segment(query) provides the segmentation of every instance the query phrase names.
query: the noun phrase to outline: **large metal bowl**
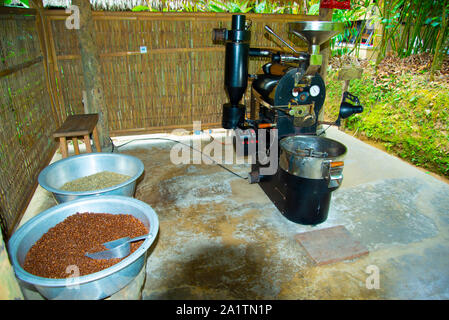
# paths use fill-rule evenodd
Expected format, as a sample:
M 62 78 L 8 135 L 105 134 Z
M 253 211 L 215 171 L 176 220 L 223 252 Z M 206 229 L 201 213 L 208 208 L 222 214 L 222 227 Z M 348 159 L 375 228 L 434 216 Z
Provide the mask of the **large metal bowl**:
M 133 197 L 135 190 L 137 180 L 142 174 L 144 170 L 144 166 L 141 160 L 135 157 L 129 155 L 108 153 L 90 153 L 70 157 L 57 161 L 43 169 L 39 175 L 38 180 L 39 184 L 45 189 L 52 192 L 58 202 L 59 203 L 96 195 L 120 195 Z M 74 191 L 67 191 L 59 189 L 65 184 L 70 181 L 100 172 L 102 171 L 109 171 L 131 176 L 130 179 L 120 184 L 107 188 L 97 190 L 76 192 Z
M 284 138 L 280 141 L 280 151 L 279 166 L 287 172 L 296 176 L 309 179 L 323 179 L 323 164 L 332 162 L 333 161 L 339 161 L 343 160 L 346 154 L 347 150 L 346 146 L 339 142 L 325 137 L 297 135 Z M 310 152 L 309 156 L 306 152 Z
M 9 252 L 15 273 L 19 280 L 33 286 L 47 299 L 86 299 L 90 300 L 97 299 L 102 299 L 115 293 L 124 287 L 136 277 L 146 262 L 147 251 L 155 240 L 159 227 L 158 217 L 154 210 L 144 202 L 130 197 L 118 196 L 99 196 L 76 200 L 61 204 L 42 212 L 28 221 L 14 233 L 8 243 Z M 28 251 L 48 230 L 69 216 L 78 212 L 86 212 L 120 214 L 130 214 L 139 219 L 149 230 L 150 235 L 137 250 L 118 263 L 108 268 L 98 272 L 82 276 L 63 279 L 54 279 L 36 276 L 24 270 L 23 265 Z

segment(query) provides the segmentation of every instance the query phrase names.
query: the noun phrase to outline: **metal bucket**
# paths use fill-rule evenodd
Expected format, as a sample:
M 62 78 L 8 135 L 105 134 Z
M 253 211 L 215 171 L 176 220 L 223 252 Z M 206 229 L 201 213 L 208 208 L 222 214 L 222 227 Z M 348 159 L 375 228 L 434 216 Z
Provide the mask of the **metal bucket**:
M 312 225 L 318 224 L 323 222 L 327 219 L 331 196 L 331 192 L 337 189 L 342 184 L 344 162 L 342 161 L 346 153 L 347 149 L 343 144 L 334 140 L 328 138 L 315 136 L 298 136 L 286 137 L 280 141 L 280 179 L 286 183 L 286 206 L 283 214 L 290 220 L 298 223 Z
M 135 191 L 137 179 L 141 176 L 144 170 L 144 166 L 141 160 L 133 156 L 121 154 L 105 153 L 90 153 L 70 157 L 57 161 L 43 169 L 39 175 L 38 180 L 39 184 L 45 189 L 53 193 L 59 204 L 68 201 L 91 196 L 106 195 L 120 195 L 133 197 Z M 130 179 L 120 184 L 107 188 L 95 190 L 78 192 L 61 190 L 60 188 L 66 183 L 73 180 L 97 173 L 103 171 L 107 171 L 114 172 L 130 176 Z
M 280 160 L 280 167 L 289 173 L 299 177 L 311 179 L 319 179 L 336 180 L 337 183 L 340 183 L 342 179 L 335 175 L 336 171 L 329 170 L 329 168 L 340 167 L 331 164 L 341 162 L 346 154 L 347 148 L 339 142 L 328 138 L 315 136 L 291 136 L 281 140 L 280 145 L 281 149 Z M 330 176 L 332 172 L 334 175 Z
M 67 202 L 48 209 L 29 220 L 14 233 L 8 243 L 8 248 L 13 268 L 18 279 L 28 285 L 33 285 L 46 299 L 71 299 L 82 300 L 102 299 L 115 293 L 124 287 L 137 276 L 145 264 L 148 250 L 156 238 L 159 228 L 159 223 L 157 215 L 151 207 L 142 201 L 133 198 L 121 196 L 98 196 Z M 79 212 L 108 213 L 115 214 L 131 214 L 142 222 L 148 229 L 152 236 L 147 238 L 138 249 L 118 263 L 108 268 L 98 272 L 78 277 L 63 279 L 54 279 L 36 276 L 22 269 L 27 253 L 34 244 L 38 240 L 51 228 L 69 216 Z

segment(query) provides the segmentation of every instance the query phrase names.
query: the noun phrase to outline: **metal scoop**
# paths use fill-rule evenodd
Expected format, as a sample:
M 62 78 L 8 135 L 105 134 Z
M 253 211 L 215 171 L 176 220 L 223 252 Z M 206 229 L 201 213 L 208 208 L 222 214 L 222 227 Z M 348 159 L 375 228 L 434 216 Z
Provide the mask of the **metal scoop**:
M 133 238 L 125 237 L 115 240 L 103 243 L 107 250 L 90 253 L 86 253 L 85 255 L 90 258 L 95 259 L 106 259 L 123 258 L 130 254 L 130 243 L 133 242 L 146 239 L 148 237 L 152 237 L 151 233 Z

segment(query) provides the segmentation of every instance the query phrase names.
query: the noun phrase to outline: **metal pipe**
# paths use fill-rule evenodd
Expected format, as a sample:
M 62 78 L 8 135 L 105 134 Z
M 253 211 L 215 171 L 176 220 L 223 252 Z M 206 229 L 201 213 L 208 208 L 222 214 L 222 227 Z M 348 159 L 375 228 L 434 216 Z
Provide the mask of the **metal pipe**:
M 304 36 L 298 32 L 294 30 L 291 30 L 291 32 L 302 40 L 307 43 L 308 47 L 310 44 L 310 43 L 308 39 Z
M 265 25 L 265 29 L 271 34 L 281 41 L 282 42 L 289 48 L 294 52 L 299 54 L 299 52 L 295 50 L 295 48 L 293 47 L 288 43 L 284 40 L 278 35 L 267 25 Z

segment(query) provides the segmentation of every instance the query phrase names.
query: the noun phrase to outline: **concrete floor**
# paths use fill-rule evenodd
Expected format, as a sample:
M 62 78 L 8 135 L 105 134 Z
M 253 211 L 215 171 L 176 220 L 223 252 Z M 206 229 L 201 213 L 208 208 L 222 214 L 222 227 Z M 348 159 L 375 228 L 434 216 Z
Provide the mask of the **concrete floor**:
M 331 127 L 327 132 L 327 136 L 345 144 L 348 148 L 345 164 L 343 184 L 333 195 L 328 221 L 314 227 L 298 225 L 284 218 L 257 184 L 252 185 L 217 166 L 204 164 L 176 165 L 171 163 L 169 155 L 173 143 L 157 141 L 134 142 L 120 148 L 119 152 L 136 156 L 144 162 L 146 172 L 137 187 L 135 197 L 151 205 L 157 213 L 160 221 L 160 233 L 147 261 L 146 269 L 126 288 L 110 299 L 356 299 L 449 299 L 449 185 L 427 173 Z M 336 225 L 344 225 L 354 237 L 369 249 L 370 254 L 353 260 L 316 267 L 294 237 L 298 233 Z M 22 222 L 37 213 L 55 204 L 50 194 L 39 187 Z M 379 270 L 379 289 L 368 289 L 366 284 L 371 282 L 373 270 Z M 250 164 L 227 165 L 244 177 L 249 170 Z M 38 295 L 25 294 L 30 299 Z

